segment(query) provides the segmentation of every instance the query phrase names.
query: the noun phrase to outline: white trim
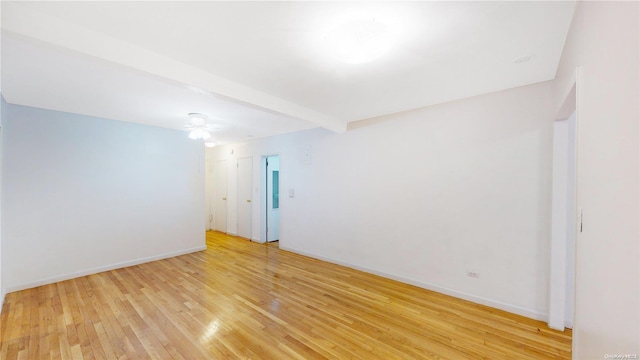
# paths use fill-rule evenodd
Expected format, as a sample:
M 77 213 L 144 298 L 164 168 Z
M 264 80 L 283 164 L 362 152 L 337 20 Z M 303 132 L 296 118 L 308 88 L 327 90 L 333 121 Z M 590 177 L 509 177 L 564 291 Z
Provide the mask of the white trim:
M 568 244 L 568 224 L 574 225 L 573 219 L 568 219 L 569 191 L 569 120 L 553 122 L 552 151 L 552 190 L 551 223 L 550 262 L 548 303 L 549 313 L 548 327 L 557 330 L 563 330 L 566 319 L 565 311 L 567 307 L 567 268 L 568 256 L 567 252 Z
M 6 293 L 13 292 L 45 285 L 68 280 L 80 277 L 117 269 L 141 264 L 154 261 L 170 258 L 195 252 L 206 250 L 206 245 L 196 247 L 177 251 L 123 262 L 66 274 L 55 276 L 29 283 L 10 287 L 6 289 Z
M 286 247 L 280 246 L 281 250 L 289 251 L 301 255 L 351 268 L 405 283 L 447 295 L 466 300 L 479 304 L 502 310 L 536 320 L 544 321 L 548 321 L 548 315 L 534 310 L 478 296 L 464 292 L 414 280 L 364 267 L 333 259 L 328 258 Z
M 564 323 L 565 328 L 573 329 L 573 322 L 571 321 L 567 321 L 569 320 L 565 321 L 565 325 Z
M 2 310 L 4 303 L 5 298 L 7 293 L 6 289 L 2 289 L 0 292 L 0 315 L 2 312 Z

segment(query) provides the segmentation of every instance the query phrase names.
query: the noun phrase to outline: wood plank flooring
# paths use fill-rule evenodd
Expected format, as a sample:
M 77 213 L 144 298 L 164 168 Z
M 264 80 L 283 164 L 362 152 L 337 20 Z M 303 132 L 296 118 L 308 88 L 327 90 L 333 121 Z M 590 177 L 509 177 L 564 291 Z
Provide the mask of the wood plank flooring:
M 267 246 L 215 232 L 208 232 L 206 251 L 102 273 L 8 294 L 0 320 L 0 359 L 8 359 L 368 359 L 571 359 L 571 331 L 559 332 L 551 330 L 543 323 L 358 271 L 283 251 L 276 246 Z

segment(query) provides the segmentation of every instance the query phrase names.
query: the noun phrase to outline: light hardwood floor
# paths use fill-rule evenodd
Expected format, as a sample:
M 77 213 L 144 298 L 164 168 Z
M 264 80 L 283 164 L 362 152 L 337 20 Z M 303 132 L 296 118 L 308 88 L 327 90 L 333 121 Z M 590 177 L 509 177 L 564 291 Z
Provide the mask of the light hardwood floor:
M 559 332 L 551 330 L 543 323 L 369 274 L 280 250 L 275 246 L 265 246 L 215 232 L 208 232 L 206 251 L 107 272 L 8 294 L 0 320 L 0 359 L 60 358 L 65 359 L 224 359 L 228 358 L 261 359 L 570 359 L 571 331 Z

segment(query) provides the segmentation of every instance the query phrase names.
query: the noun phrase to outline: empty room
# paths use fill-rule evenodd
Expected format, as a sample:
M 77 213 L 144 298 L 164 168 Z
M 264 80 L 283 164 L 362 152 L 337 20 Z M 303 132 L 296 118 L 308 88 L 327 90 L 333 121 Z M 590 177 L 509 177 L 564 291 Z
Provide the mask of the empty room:
M 0 359 L 640 359 L 640 3 L 636 1 L 255 1 L 1 1 L 0 6 Z

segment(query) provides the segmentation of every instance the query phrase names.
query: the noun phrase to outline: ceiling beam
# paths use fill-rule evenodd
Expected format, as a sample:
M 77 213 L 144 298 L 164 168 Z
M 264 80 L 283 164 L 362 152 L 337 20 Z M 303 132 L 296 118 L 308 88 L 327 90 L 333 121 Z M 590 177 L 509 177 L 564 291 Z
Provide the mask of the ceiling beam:
M 346 122 L 314 110 L 210 73 L 190 65 L 150 51 L 127 42 L 66 22 L 54 17 L 30 9 L 14 2 L 2 2 L 2 29 L 25 37 L 41 41 L 90 56 L 187 85 L 220 96 L 266 110 L 313 123 L 319 126 L 338 133 L 346 132 L 347 127 Z

